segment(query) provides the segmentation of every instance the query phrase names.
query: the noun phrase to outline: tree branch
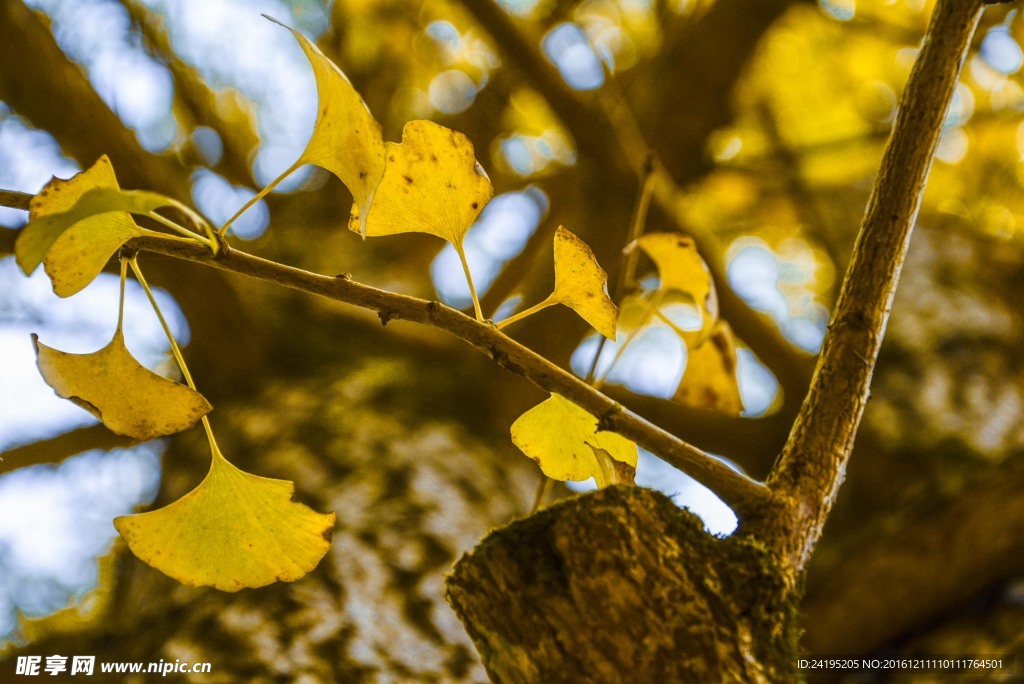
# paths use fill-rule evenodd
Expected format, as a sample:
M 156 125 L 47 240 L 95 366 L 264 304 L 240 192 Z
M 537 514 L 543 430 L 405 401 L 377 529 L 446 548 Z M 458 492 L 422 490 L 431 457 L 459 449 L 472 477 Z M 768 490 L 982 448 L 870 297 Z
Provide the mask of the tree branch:
M 779 459 L 768 478 L 768 486 L 779 498 L 783 508 L 768 522 L 767 536 L 798 573 L 804 571 L 845 475 L 846 466 L 869 393 L 870 382 L 931 163 L 947 111 L 984 4 L 983 0 L 938 0 L 921 50 L 901 100 L 898 116 L 877 177 L 817 365 L 811 387 Z
M 501 366 L 526 378 L 542 389 L 563 395 L 599 418 L 602 428 L 622 434 L 708 486 L 740 515 L 748 514 L 767 499 L 767 492 L 761 484 L 734 471 L 717 460 L 621 406 L 615 401 L 516 342 L 487 324 L 482 324 L 442 304 L 388 292 L 354 282 L 347 278 L 332 278 L 272 262 L 225 247 L 225 256 L 214 259 L 202 246 L 183 243 L 172 243 L 156 238 L 139 238 L 129 244 L 135 248 L 202 263 L 376 311 L 384 324 L 393 319 L 402 319 L 429 325 L 459 337 L 487 354 Z M 31 195 L 3 190 L 0 205 L 5 199 L 16 205 L 24 204 Z
M 741 516 L 748 514 L 768 500 L 768 492 L 763 485 L 734 471 L 723 463 L 638 416 L 603 394 L 500 332 L 488 323 L 481 323 L 443 304 L 381 290 L 352 281 L 348 276 L 328 277 L 270 261 L 224 246 L 224 255 L 214 258 L 204 246 L 153 238 L 138 238 L 128 242 L 128 247 L 195 262 L 375 311 L 385 325 L 393 319 L 407 320 L 440 329 L 461 339 L 488 355 L 499 365 L 529 380 L 545 391 L 560 394 L 599 418 L 601 429 L 613 431 L 637 443 L 708 486 Z
M 0 475 L 27 466 L 43 464 L 54 464 L 81 453 L 96 449 L 109 450 L 134 445 L 138 440 L 115 434 L 101 424 L 76 429 L 50 438 L 11 448 L 0 454 Z
M 0 189 L 0 205 L 11 208 L 27 211 L 29 210 L 30 202 L 32 198 L 31 194 L 16 191 L 12 191 Z

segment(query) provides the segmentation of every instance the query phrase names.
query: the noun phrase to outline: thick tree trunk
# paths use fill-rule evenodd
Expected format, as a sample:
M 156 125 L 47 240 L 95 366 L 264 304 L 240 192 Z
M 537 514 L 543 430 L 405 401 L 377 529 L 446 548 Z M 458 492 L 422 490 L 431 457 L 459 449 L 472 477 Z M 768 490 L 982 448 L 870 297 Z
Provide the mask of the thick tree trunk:
M 796 676 L 795 598 L 774 563 L 756 542 L 739 534 L 723 540 L 710 536 L 696 517 L 656 491 L 618 485 L 565 502 L 492 533 L 469 555 L 462 557 L 447 580 L 448 599 L 466 625 L 492 680 L 499 683 L 558 682 L 757 682 L 793 680 Z

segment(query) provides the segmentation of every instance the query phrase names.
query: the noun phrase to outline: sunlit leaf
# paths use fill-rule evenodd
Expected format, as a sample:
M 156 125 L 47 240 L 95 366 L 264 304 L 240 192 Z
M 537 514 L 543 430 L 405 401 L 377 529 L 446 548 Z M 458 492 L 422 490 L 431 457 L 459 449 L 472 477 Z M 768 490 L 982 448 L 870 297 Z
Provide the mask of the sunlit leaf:
M 148 564 L 180 582 L 192 586 L 211 586 L 227 592 L 264 586 L 277 581 L 294 581 L 312 571 L 329 549 L 335 513 L 321 514 L 294 500 L 294 482 L 261 477 L 241 471 L 225 459 L 216 449 L 209 473 L 200 485 L 177 501 L 155 511 L 115 518 L 113 523 L 134 554 Z
M 327 169 L 341 180 L 352 194 L 357 207 L 364 209 L 369 206 L 385 168 L 385 148 L 380 125 L 373 117 L 361 97 L 341 70 L 301 33 L 272 18 L 266 17 L 291 31 L 299 43 L 313 68 L 317 87 L 319 107 L 312 137 L 297 164 L 308 163 Z
M 614 340 L 616 335 L 617 308 L 607 293 L 607 274 L 599 265 L 591 249 L 578 237 L 559 225 L 554 240 L 555 288 L 550 299 L 570 307 L 607 338 Z
M 443 238 L 461 252 L 465 235 L 485 205 L 493 195 L 493 188 L 487 175 L 476 161 L 472 143 L 462 134 L 430 121 L 417 120 L 405 124 L 401 144 L 386 142 L 387 160 L 385 169 L 366 218 L 365 235 L 379 236 L 413 232 L 427 233 Z M 355 212 L 350 222 L 350 229 L 359 232 L 359 217 Z
M 92 167 L 66 180 L 54 178 L 30 201 L 29 223 L 19 231 L 14 250 L 18 265 L 27 276 L 40 264 L 54 242 L 66 229 L 80 221 L 86 226 L 103 224 L 118 226 L 119 231 L 124 232 L 137 228 L 129 215 L 122 211 L 113 211 L 103 205 L 104 198 L 97 196 L 96 201 L 89 201 L 77 206 L 80 198 L 90 191 L 101 188 L 117 190 L 118 186 L 109 158 L 102 156 Z M 110 212 L 109 217 L 100 212 Z
M 648 233 L 635 242 L 651 259 L 657 267 L 660 281 L 659 290 L 666 292 L 671 291 L 689 296 L 700 312 L 702 324 L 698 340 L 705 338 L 718 318 L 718 308 L 717 297 L 708 267 L 697 251 L 694 241 L 689 237 L 676 233 L 663 233 Z
M 582 481 L 594 476 L 599 482 L 606 482 L 610 476 L 607 464 L 603 469 L 597 449 L 603 450 L 611 459 L 621 462 L 635 469 L 638 457 L 636 444 L 615 433 L 597 430 L 598 419 L 560 395 L 552 394 L 550 398 L 521 415 L 511 426 L 512 441 L 523 453 L 538 463 L 545 475 L 556 480 Z
M 699 345 L 689 350 L 685 370 L 674 396 L 675 401 L 692 407 L 711 409 L 738 416 L 743 410 L 737 375 L 737 357 L 734 336 L 728 324 L 719 320 L 709 336 Z
M 65 230 L 53 243 L 43 261 L 46 272 L 50 276 L 55 294 L 61 297 L 68 297 L 78 292 L 92 282 L 117 250 L 131 238 L 142 235 L 143 231 L 132 222 L 127 224 L 111 214 L 102 214 L 93 221 L 82 221 Z
M 185 386 L 153 373 L 135 360 L 124 345 L 123 332 L 119 329 L 110 343 L 98 351 L 87 354 L 71 354 L 48 347 L 33 337 L 37 353 L 37 363 L 43 377 L 59 396 L 67 398 L 96 416 L 113 432 L 142 440 L 175 433 L 190 427 L 213 408 L 202 395 Z

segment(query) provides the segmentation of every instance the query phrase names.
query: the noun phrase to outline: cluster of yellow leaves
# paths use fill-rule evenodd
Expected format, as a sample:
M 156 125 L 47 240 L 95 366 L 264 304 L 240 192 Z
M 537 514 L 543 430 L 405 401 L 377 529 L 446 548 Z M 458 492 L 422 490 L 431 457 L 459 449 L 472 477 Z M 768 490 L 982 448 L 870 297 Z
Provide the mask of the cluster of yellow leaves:
M 464 249 L 465 236 L 494 192 L 489 179 L 475 157 L 473 145 L 464 135 L 429 121 L 413 120 L 404 126 L 401 143 L 383 142 L 377 122 L 341 70 L 300 33 L 289 28 L 299 42 L 315 74 L 319 100 L 318 116 L 308 147 L 288 173 L 302 163 L 314 163 L 332 172 L 351 190 L 354 200 L 349 229 L 369 237 L 418 232 L 437 236 L 452 244 L 463 263 L 478 318 L 482 317 Z M 613 433 L 598 432 L 596 418 L 556 394 L 521 417 L 512 428 L 513 441 L 552 478 L 578 480 L 594 477 L 602 484 L 631 480 L 637 457 L 636 445 Z M 555 288 L 547 299 L 501 324 L 506 325 L 543 308 L 560 303 L 570 307 L 606 337 L 615 338 L 617 309 L 607 293 L 607 276 L 587 245 L 564 227 L 558 227 L 554 239 Z
M 120 517 L 114 522 L 136 556 L 176 579 L 190 585 L 209 585 L 228 590 L 262 586 L 277 580 L 294 581 L 314 568 L 327 551 L 335 514 L 321 515 L 291 500 L 294 484 L 247 474 L 232 466 L 215 447 L 210 474 L 196 490 L 166 507 L 150 513 Z M 149 214 L 165 206 L 179 206 L 172 200 L 156 193 L 120 190 L 108 158 L 102 157 L 90 168 L 68 180 L 54 179 L 30 202 L 30 221 L 21 231 L 14 247 L 18 265 L 28 275 L 42 262 L 58 296 L 72 296 L 93 280 L 113 255 L 129 239 L 144 235 L 168 237 L 138 226 L 130 214 Z M 48 347 L 33 336 L 40 373 L 57 394 L 88 410 L 113 432 L 144 441 L 191 428 L 213 408 L 196 390 L 158 375 L 141 365 L 126 349 L 120 320 L 110 343 L 94 353 L 72 354 Z
M 113 254 L 129 239 L 145 234 L 160 235 L 138 227 L 127 211 L 111 211 L 112 204 L 116 202 L 120 192 L 112 167 L 107 157 L 103 156 L 92 167 L 68 180 L 53 179 L 31 200 L 29 222 L 19 233 L 15 246 L 16 262 L 27 276 L 42 262 L 53 283 L 55 293 L 62 297 L 68 297 L 78 292 L 96 277 Z
M 729 326 L 719 319 L 717 295 L 707 266 L 699 254 L 692 238 L 676 233 L 652 233 L 639 238 L 635 244 L 654 261 L 659 277 L 659 284 L 648 306 L 658 316 L 673 329 L 686 345 L 688 356 L 683 376 L 673 398 L 680 403 L 697 408 L 707 408 L 738 416 L 743 410 L 736 373 L 737 361 L 735 340 Z M 700 328 L 695 331 L 683 330 L 659 310 L 666 298 L 678 296 L 688 299 L 699 313 L 701 321 Z
M 555 291 L 548 299 L 507 321 L 519 320 L 522 316 L 557 302 L 570 306 L 608 338 L 616 341 L 616 333 L 626 333 L 618 353 L 657 316 L 681 338 L 689 350 L 686 368 L 673 399 L 681 404 L 738 415 L 743 409 L 737 381 L 735 340 L 727 324 L 719 319 L 717 297 L 709 269 L 697 251 L 694 240 L 677 233 L 652 233 L 639 238 L 629 249 L 642 249 L 654 263 L 659 275 L 659 287 L 647 297 L 638 294 L 627 297 L 621 318 L 605 289 L 606 277 L 587 246 L 561 227 L 555 237 Z M 614 433 L 598 431 L 598 419 L 560 395 L 553 396 L 521 415 L 511 427 L 512 442 L 526 455 L 537 462 L 545 476 L 558 480 L 580 481 L 593 477 L 599 486 L 631 480 L 637 461 L 637 445 Z M 682 329 L 660 310 L 665 302 L 682 300 L 693 306 L 700 316 L 700 328 L 692 331 Z
M 71 355 L 36 342 L 39 370 L 55 391 L 91 412 L 113 431 L 142 440 L 182 431 L 202 420 L 210 438 L 212 462 L 205 480 L 190 493 L 162 509 L 115 519 L 116 527 L 137 557 L 185 584 L 212 586 L 229 591 L 298 579 L 313 569 L 327 551 L 335 514 L 320 514 L 292 500 L 294 483 L 247 474 L 234 466 L 219 452 L 206 416 L 213 408 L 195 389 L 184 365 L 189 387 L 164 378 L 143 367 L 127 352 L 120 319 L 112 341 L 97 352 Z M 404 126 L 401 143 L 384 142 L 380 126 L 345 75 L 303 35 L 290 28 L 308 58 L 317 83 L 319 107 L 313 134 L 302 156 L 242 209 L 240 213 L 301 164 L 317 164 L 334 174 L 351 190 L 354 200 L 349 227 L 366 238 L 417 231 L 441 237 L 456 249 L 466 273 L 478 319 L 482 316 L 464 250 L 465 236 L 493 194 L 493 186 L 475 157 L 472 143 L 462 134 L 429 121 L 412 121 Z M 130 239 L 145 235 L 185 240 L 138 227 L 131 214 L 146 215 L 189 236 L 192 232 L 154 213 L 165 206 L 179 209 L 212 233 L 203 220 L 179 203 L 156 193 L 120 190 L 109 161 L 104 156 L 91 168 L 66 181 L 55 179 L 32 201 L 29 223 L 21 232 L 15 247 L 18 264 L 28 275 L 42 262 L 59 296 L 71 296 L 94 279 L 114 253 Z M 643 236 L 631 247 L 643 250 L 657 266 L 661 284 L 635 328 L 644 327 L 655 314 L 670 324 L 690 349 L 690 361 L 675 396 L 680 402 L 737 413 L 743 409 L 735 382 L 736 347 L 727 325 L 718 320 L 717 298 L 707 268 L 690 239 L 663 233 Z M 637 462 L 637 445 L 613 432 L 601 431 L 596 417 L 555 393 L 517 419 L 511 429 L 512 440 L 549 478 L 579 481 L 594 477 L 600 486 L 632 481 Z M 560 225 L 553 238 L 555 289 L 544 301 L 500 323 L 506 325 L 555 303 L 570 307 L 608 339 L 615 340 L 619 331 L 618 309 L 607 293 L 607 276 L 587 244 Z M 668 295 L 686 297 L 701 315 L 699 331 L 683 331 L 658 309 Z M 132 259 L 137 278 L 149 289 Z M 125 269 L 122 265 L 122 312 Z

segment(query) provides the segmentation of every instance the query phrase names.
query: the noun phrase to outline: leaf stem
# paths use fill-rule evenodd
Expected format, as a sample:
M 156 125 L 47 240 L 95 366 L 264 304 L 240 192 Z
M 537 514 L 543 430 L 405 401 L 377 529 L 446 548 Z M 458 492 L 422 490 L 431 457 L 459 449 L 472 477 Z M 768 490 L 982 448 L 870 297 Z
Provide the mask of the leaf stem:
M 476 320 L 482 322 L 484 320 L 479 300 L 473 280 L 468 262 L 466 257 L 464 248 L 462 244 L 453 245 L 459 257 L 464 270 L 473 303 Z
M 169 342 L 173 355 L 181 370 L 187 384 L 193 391 L 198 391 L 180 349 L 166 320 L 142 272 L 137 263 L 136 257 L 125 260 L 131 267 L 136 278 L 143 288 L 152 307 Z M 215 459 L 219 453 L 208 417 L 204 415 L 201 419 Z M 122 264 L 122 274 L 125 268 Z
M 155 211 L 150 211 L 145 215 L 164 226 L 185 237 L 193 239 L 201 237 L 196 233 L 172 220 L 165 217 Z
M 532 515 L 539 510 L 544 500 L 550 491 L 554 480 L 541 473 L 541 479 L 536 493 L 535 498 L 530 510 L 529 515 Z
M 628 334 L 626 338 L 616 351 L 615 355 L 608 367 L 600 378 L 593 379 L 590 384 L 599 391 L 616 364 L 620 359 L 627 347 L 636 337 L 642 329 L 646 327 L 653 315 L 658 312 L 664 295 L 664 291 L 658 290 L 652 299 L 644 313 L 639 324 Z M 592 365 L 594 369 L 596 369 L 598 357 L 596 357 Z M 603 350 L 599 347 L 598 354 Z
M 303 165 L 302 159 L 300 158 L 266 186 L 251 198 L 232 216 L 217 230 L 217 236 L 223 238 L 226 234 L 229 227 L 236 220 L 252 206 L 274 189 L 281 182 L 293 172 Z
M 123 320 L 125 297 L 125 287 L 128 264 L 126 259 L 122 257 L 120 260 L 120 284 L 119 288 L 120 294 L 117 326 L 116 331 L 121 333 L 123 326 Z
M 550 297 L 518 313 L 512 315 L 495 324 L 495 327 L 499 330 L 509 325 L 525 318 L 556 303 Z
M 655 160 L 653 152 L 649 152 L 644 163 L 641 185 L 636 201 L 627 236 L 625 258 L 619 271 L 612 294 L 612 300 L 616 305 L 620 305 L 627 289 L 631 288 L 635 279 L 637 252 L 635 248 L 630 248 L 643 232 L 646 222 L 654 185 L 654 168 Z M 593 381 L 599 360 L 608 339 L 601 335 L 598 345 L 585 378 L 588 383 Z

